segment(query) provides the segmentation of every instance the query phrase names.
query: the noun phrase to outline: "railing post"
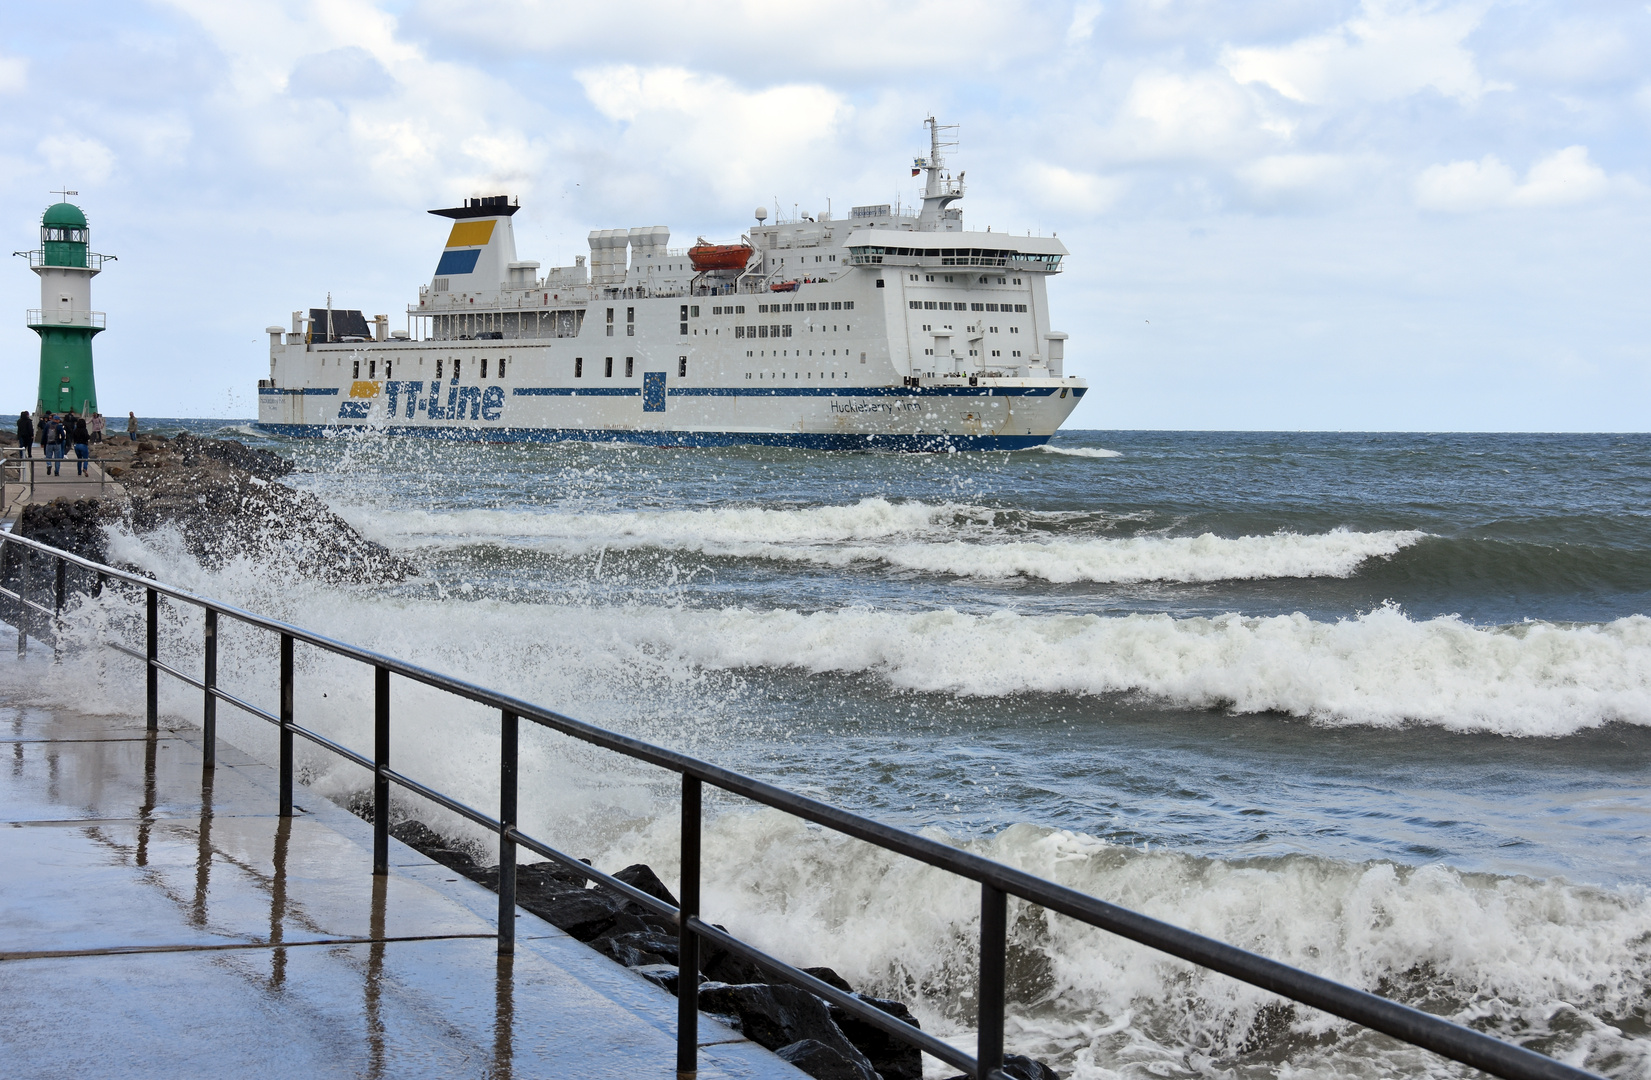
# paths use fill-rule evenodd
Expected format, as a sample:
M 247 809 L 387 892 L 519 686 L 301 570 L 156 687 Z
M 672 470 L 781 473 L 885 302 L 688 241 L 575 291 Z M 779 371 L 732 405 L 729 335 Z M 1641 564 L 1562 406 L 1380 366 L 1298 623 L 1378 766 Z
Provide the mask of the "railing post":
M 979 981 L 977 989 L 978 1012 L 977 1025 L 977 1080 L 994 1080 L 1002 1074 L 1004 1049 L 1004 1018 L 1006 963 L 1006 893 L 992 886 L 982 883 Z
M 291 817 L 293 805 L 294 742 L 291 728 L 294 716 L 293 673 L 293 637 L 284 633 L 280 635 L 279 754 L 279 817 Z
M 516 846 L 509 832 L 517 826 L 518 810 L 519 721 L 516 713 L 501 709 L 500 832 L 498 895 L 498 953 L 505 954 L 513 953 L 515 940 Z
M 146 593 L 146 713 L 147 729 L 152 732 L 158 730 L 158 670 L 155 665 L 158 660 L 158 615 L 159 593 L 153 588 L 147 588 Z
M 27 601 L 29 594 L 29 571 L 33 561 L 33 550 L 25 546 L 21 550 L 18 566 L 18 586 L 17 591 L 20 599 Z M 17 653 L 19 657 L 26 655 L 27 637 L 25 626 L 27 622 L 28 610 L 25 606 L 19 609 Z
M 681 825 L 681 873 L 679 893 L 679 946 L 677 1075 L 680 1080 L 696 1076 L 697 1068 L 699 957 L 699 940 L 688 926 L 689 919 L 699 914 L 700 900 L 702 794 L 701 781 L 684 773 L 682 789 Z
M 384 774 L 389 767 L 390 739 L 390 671 L 384 667 L 375 665 L 375 719 L 374 756 L 375 768 L 373 789 L 374 801 L 374 826 L 373 875 L 383 876 L 388 874 L 388 848 L 390 809 L 390 782 Z
M 203 652 L 203 680 L 205 687 L 203 706 L 203 771 L 209 771 L 215 769 L 216 715 L 216 687 L 218 646 L 217 625 L 217 612 L 210 608 L 205 609 Z

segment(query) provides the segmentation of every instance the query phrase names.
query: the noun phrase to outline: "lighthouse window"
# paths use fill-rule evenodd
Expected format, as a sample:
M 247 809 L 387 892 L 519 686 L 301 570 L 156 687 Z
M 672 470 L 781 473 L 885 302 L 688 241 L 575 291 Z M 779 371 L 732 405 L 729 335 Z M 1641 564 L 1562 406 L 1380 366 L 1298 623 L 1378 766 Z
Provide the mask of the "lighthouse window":
M 611 378 L 613 375 L 613 368 L 614 366 L 612 357 L 605 358 L 604 377 Z
M 582 357 L 575 357 L 574 374 L 574 378 L 582 378 L 582 373 L 583 361 Z M 439 377 L 439 367 L 438 369 L 438 379 Z

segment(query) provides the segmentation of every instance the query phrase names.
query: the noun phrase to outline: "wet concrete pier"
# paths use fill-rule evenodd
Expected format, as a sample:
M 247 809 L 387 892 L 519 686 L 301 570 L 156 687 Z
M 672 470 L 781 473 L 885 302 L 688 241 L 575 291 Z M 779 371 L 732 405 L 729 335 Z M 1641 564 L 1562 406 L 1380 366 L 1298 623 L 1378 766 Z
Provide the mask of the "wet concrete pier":
M 675 1074 L 675 998 L 527 912 L 519 912 L 515 956 L 496 955 L 496 896 L 393 840 L 389 876 L 371 875 L 371 829 L 364 821 L 300 788 L 293 818 L 277 817 L 275 770 L 220 741 L 215 772 L 203 773 L 199 730 L 147 732 L 139 721 L 12 707 L 0 713 L 0 986 L 0 1075 L 24 1077 L 579 1077 L 668 1077 Z M 801 1079 L 804 1074 L 736 1033 L 701 1017 L 700 1077 Z

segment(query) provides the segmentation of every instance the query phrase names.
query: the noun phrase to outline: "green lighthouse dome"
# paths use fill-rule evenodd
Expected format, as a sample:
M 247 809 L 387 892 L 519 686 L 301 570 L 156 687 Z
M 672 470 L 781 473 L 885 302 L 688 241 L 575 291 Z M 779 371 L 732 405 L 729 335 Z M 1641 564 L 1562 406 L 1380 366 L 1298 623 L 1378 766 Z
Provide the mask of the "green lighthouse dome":
M 79 207 L 66 202 L 59 202 L 47 208 L 42 217 L 41 235 L 43 256 L 46 266 L 85 267 L 89 232 L 85 215 Z
M 42 227 L 86 228 L 88 223 L 83 211 L 76 205 L 65 202 L 59 202 L 47 208 L 42 219 Z

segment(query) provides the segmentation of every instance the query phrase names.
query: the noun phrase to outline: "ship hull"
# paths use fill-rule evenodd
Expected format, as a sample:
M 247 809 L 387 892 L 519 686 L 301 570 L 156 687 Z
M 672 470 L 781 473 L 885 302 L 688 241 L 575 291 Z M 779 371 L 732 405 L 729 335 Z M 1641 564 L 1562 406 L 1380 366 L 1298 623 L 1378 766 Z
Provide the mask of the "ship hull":
M 785 446 L 814 449 L 925 452 L 1022 449 L 1046 442 L 1086 392 L 1075 380 L 983 380 L 989 385 L 937 385 L 906 387 L 672 387 L 656 372 L 653 386 L 580 387 L 489 384 L 428 383 L 421 380 L 355 380 L 343 385 L 260 389 L 259 428 L 286 437 L 315 437 L 368 431 L 392 436 L 492 442 L 616 442 L 660 446 Z

